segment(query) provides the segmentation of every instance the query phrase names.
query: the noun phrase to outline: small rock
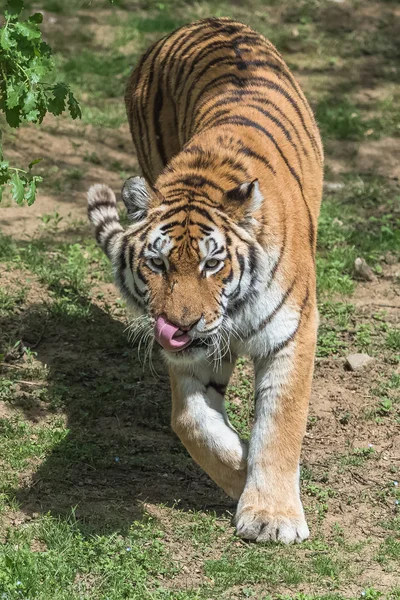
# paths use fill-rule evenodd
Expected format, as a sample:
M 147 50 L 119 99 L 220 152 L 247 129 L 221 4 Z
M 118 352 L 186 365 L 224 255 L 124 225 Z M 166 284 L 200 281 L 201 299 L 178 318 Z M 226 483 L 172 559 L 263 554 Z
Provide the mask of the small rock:
M 354 265 L 354 272 L 357 278 L 366 281 L 376 281 L 377 279 L 376 275 L 374 274 L 372 270 L 363 258 L 356 258 Z
M 338 192 L 344 189 L 345 185 L 344 183 L 340 182 L 335 182 L 325 181 L 323 185 L 325 191 L 335 193 L 333 192 Z
M 343 221 L 342 221 L 336 217 L 335 217 L 332 222 L 333 225 L 338 225 L 339 227 L 343 226 Z
M 357 371 L 362 369 L 368 364 L 372 362 L 374 358 L 364 353 L 354 353 L 356 354 L 351 354 L 346 357 L 345 367 L 349 370 L 353 371 Z
M 396 256 L 396 255 L 389 251 L 385 254 L 384 259 L 385 263 L 389 265 L 397 264 L 398 260 Z

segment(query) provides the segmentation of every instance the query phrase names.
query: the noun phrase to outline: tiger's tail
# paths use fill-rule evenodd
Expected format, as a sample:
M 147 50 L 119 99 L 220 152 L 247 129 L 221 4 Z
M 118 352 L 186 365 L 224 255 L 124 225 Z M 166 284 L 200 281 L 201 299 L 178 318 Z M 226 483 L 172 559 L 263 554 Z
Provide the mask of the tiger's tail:
M 114 252 L 120 245 L 121 238 L 124 230 L 120 223 L 117 207 L 117 202 L 114 192 L 107 186 L 103 184 L 94 184 L 88 191 L 87 197 L 88 199 L 88 217 L 95 227 L 95 232 L 96 240 L 106 255 L 111 259 Z

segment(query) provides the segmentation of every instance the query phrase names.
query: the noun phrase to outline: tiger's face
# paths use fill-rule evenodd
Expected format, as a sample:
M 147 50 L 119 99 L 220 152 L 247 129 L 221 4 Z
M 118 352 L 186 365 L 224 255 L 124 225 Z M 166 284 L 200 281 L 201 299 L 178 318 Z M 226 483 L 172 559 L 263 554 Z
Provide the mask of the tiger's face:
M 141 178 L 131 178 L 124 186 L 122 194 L 129 215 L 137 222 L 125 234 L 125 256 L 123 278 L 135 305 L 151 319 L 155 339 L 163 349 L 166 357 L 173 362 L 198 360 L 213 354 L 216 346 L 224 341 L 224 333 L 228 333 L 233 325 L 230 311 L 233 302 L 245 295 L 251 279 L 251 268 L 255 268 L 250 237 L 245 229 L 230 226 L 229 217 L 220 211 L 183 200 L 172 205 L 149 191 Z

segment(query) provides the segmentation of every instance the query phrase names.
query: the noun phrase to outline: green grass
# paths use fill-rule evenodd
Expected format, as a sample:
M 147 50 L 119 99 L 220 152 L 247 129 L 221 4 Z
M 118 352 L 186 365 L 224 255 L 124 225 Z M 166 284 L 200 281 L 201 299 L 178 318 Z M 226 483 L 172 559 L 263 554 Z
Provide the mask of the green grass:
M 108 598 L 112 599 L 129 598 L 140 600 L 165 597 L 162 592 L 153 594 L 147 587 L 148 578 L 156 574 L 167 576 L 173 574 L 175 569 L 168 557 L 162 540 L 163 534 L 152 521 L 134 523 L 126 536 L 105 536 L 83 533 L 73 515 L 67 520 L 56 519 L 49 516 L 44 517 L 38 522 L 19 531 L 10 529 L 7 533 L 7 542 L 0 548 L 0 591 L 7 598 L 39 598 L 43 600 L 92 598 Z
M 363 120 L 357 108 L 348 100 L 344 99 L 339 101 L 336 99 L 325 99 L 320 101 L 316 108 L 315 115 L 324 139 L 332 138 L 342 140 L 355 140 L 362 139 L 369 127 L 369 123 Z

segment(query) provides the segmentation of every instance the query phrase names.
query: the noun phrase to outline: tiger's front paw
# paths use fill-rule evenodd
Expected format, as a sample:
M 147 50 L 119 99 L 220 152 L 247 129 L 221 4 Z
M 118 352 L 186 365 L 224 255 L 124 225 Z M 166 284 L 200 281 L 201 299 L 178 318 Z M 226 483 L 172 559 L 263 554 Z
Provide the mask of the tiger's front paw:
M 299 499 L 297 510 L 289 509 L 285 510 L 283 505 L 279 506 L 275 501 L 270 504 L 266 501 L 263 507 L 246 506 L 240 507 L 240 502 L 235 519 L 236 529 L 237 535 L 242 538 L 259 542 L 266 542 L 268 541 L 279 542 L 286 544 L 301 542 L 309 537 L 309 531 L 301 504 Z

